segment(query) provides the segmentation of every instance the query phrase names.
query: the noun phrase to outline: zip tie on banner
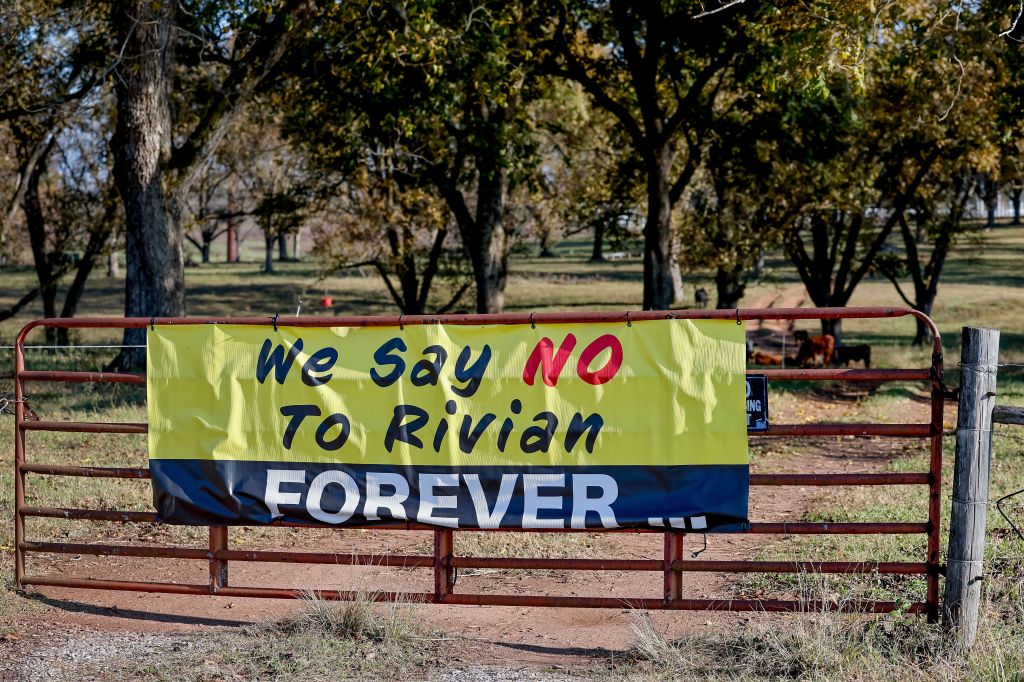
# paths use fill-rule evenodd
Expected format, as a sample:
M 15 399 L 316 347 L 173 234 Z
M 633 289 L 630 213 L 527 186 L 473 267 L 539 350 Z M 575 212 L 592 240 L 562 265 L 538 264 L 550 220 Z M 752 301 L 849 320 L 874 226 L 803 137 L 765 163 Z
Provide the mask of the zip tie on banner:
M 630 312 L 627 310 L 625 313 L 625 317 L 627 325 L 627 327 L 631 327 L 632 323 L 630 319 Z
M 535 313 L 531 312 L 529 317 L 530 323 L 532 329 L 536 329 L 536 325 L 534 319 Z
M 154 332 L 155 332 L 155 316 L 152 316 L 150 322 L 150 330 Z
M 299 317 L 301 312 L 302 302 L 301 298 L 297 298 L 297 306 L 295 316 Z
M 271 319 L 273 326 L 275 332 L 278 332 L 278 321 L 280 316 L 277 312 Z

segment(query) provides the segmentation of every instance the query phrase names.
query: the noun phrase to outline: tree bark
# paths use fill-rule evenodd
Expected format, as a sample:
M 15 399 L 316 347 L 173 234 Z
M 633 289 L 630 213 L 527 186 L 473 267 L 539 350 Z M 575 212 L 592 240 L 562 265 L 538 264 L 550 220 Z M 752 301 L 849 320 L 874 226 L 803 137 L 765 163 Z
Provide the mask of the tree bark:
M 648 310 L 668 310 L 673 302 L 674 288 L 672 272 L 673 258 L 672 250 L 671 195 L 671 172 L 674 156 L 670 148 L 664 146 L 648 164 L 647 207 L 647 216 L 644 228 L 644 268 L 643 309 Z
M 119 0 L 114 7 L 114 21 L 122 51 L 122 65 L 115 80 L 117 107 L 117 123 L 111 146 L 114 151 L 114 178 L 125 209 L 126 282 L 125 317 L 180 316 L 185 314 L 184 262 L 178 198 L 167 192 L 164 185 L 164 166 L 171 152 L 171 116 L 169 93 L 173 78 L 173 21 L 176 2 L 149 3 L 144 0 Z M 141 369 L 145 363 L 145 348 L 124 348 L 116 365 L 126 369 Z M 145 329 L 127 329 L 124 336 L 125 346 L 145 346 Z
M 1012 192 L 1010 196 L 1013 208 L 1013 216 L 1012 225 L 1021 225 L 1021 199 L 1024 189 L 1020 188 L 1015 188 Z
M 603 220 L 599 220 L 594 223 L 594 231 L 592 253 L 590 260 L 592 262 L 600 262 L 604 261 L 603 250 L 603 245 L 605 225 Z
M 507 282 L 509 241 L 503 224 L 507 185 L 507 173 L 500 160 L 500 148 L 494 139 L 494 146 L 480 149 L 476 155 L 478 173 L 476 214 L 475 218 L 476 238 L 473 257 L 474 273 L 477 288 L 476 309 L 477 313 L 501 313 L 504 306 L 504 293 Z
M 46 152 L 39 156 L 29 174 L 23 199 L 23 205 L 35 269 L 40 286 L 40 295 L 43 306 L 43 318 L 56 318 L 57 279 L 54 274 L 61 265 L 57 260 L 64 254 L 48 251 L 47 246 L 46 223 L 40 199 L 39 183 L 46 169 L 46 160 L 53 145 L 52 138 Z M 49 343 L 56 343 L 56 328 L 46 328 L 46 338 Z
M 265 242 L 265 246 L 264 273 L 271 274 L 274 272 L 273 256 L 273 252 L 275 241 L 275 237 L 269 229 L 264 230 Z
M 277 236 L 278 256 L 279 262 L 285 262 L 288 260 L 287 241 L 287 236 L 284 232 L 280 232 Z
M 741 266 L 729 268 L 720 265 L 717 269 L 715 278 L 717 293 L 716 309 L 727 309 L 738 308 L 745 291 L 744 270 Z

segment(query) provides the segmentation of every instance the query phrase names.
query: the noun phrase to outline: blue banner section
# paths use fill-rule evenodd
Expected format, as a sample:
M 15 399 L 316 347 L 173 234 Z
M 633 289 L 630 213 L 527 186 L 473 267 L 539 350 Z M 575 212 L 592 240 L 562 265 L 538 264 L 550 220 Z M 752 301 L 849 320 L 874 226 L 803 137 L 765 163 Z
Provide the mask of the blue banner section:
M 199 525 L 261 525 L 278 521 L 323 526 L 383 525 L 407 521 L 448 528 L 564 529 L 639 528 L 674 529 L 692 532 L 737 532 L 747 530 L 749 466 L 743 465 L 516 467 L 399 466 L 194 459 L 152 459 L 151 464 L 155 506 L 163 523 Z

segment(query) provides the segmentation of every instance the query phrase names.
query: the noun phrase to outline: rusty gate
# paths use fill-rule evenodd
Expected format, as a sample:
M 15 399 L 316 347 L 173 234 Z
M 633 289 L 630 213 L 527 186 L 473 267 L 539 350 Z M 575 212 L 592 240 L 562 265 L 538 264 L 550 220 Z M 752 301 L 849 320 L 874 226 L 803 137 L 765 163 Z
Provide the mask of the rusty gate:
M 658 609 L 786 612 L 816 608 L 871 613 L 899 610 L 926 614 L 933 622 L 939 615 L 939 578 L 944 572 L 939 553 L 943 407 L 943 361 L 941 339 L 932 319 L 910 308 L 873 308 L 708 310 L 370 317 L 106 318 L 50 319 L 32 321 L 19 332 L 15 349 L 15 544 L 16 582 L 19 587 L 42 586 L 239 597 L 298 598 L 305 590 L 228 584 L 229 562 L 278 562 L 339 565 L 372 565 L 433 570 L 433 593 L 374 592 L 371 598 L 445 604 Z M 143 373 L 32 370 L 25 367 L 25 338 L 37 328 L 143 328 L 150 325 L 205 324 L 283 325 L 296 327 L 515 324 L 622 322 L 665 319 L 794 320 L 891 318 L 916 317 L 932 331 L 934 342 L 931 366 L 917 369 L 790 368 L 747 371 L 777 381 L 927 382 L 930 386 L 930 421 L 923 423 L 890 423 L 772 424 L 767 431 L 749 434 L 754 438 L 845 436 L 869 436 L 929 440 L 930 448 L 929 470 L 911 473 L 750 473 L 751 486 L 928 486 L 928 503 L 919 522 L 855 522 L 833 523 L 770 521 L 750 523 L 749 533 L 781 535 L 838 534 L 926 534 L 927 555 L 915 561 L 885 562 L 712 560 L 684 559 L 684 533 L 676 530 L 590 529 L 584 532 L 639 532 L 664 534 L 664 551 L 662 559 L 603 559 L 458 556 L 454 551 L 454 532 L 532 532 L 523 529 L 449 530 L 408 522 L 372 527 L 433 532 L 433 556 L 230 549 L 226 527 L 209 527 L 209 547 L 49 542 L 32 541 L 25 536 L 25 519 L 34 517 L 147 524 L 158 523 L 155 512 L 42 507 L 26 505 L 25 486 L 27 476 L 59 476 L 149 479 L 148 468 L 54 465 L 27 459 L 27 441 L 31 431 L 90 433 L 147 434 L 147 424 L 27 420 L 24 401 L 29 386 L 39 382 L 90 382 L 146 384 Z M 783 599 L 695 599 L 683 597 L 682 572 L 753 573 L 893 574 L 926 576 L 926 601 L 908 604 L 891 601 L 854 600 L 839 604 Z M 645 598 L 461 593 L 454 590 L 456 570 L 464 568 L 661 572 L 664 584 L 664 598 Z M 208 561 L 209 584 L 72 578 L 26 573 L 26 556 L 37 553 L 69 554 Z M 327 590 L 319 593 L 324 599 L 356 599 L 357 591 Z M 542 532 L 581 532 L 546 529 Z

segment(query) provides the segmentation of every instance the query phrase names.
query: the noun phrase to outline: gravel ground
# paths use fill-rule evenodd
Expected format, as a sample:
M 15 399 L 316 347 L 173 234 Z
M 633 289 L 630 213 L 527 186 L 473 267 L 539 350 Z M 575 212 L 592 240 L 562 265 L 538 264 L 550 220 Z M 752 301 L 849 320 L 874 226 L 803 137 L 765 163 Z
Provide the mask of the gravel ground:
M 67 680 L 111 680 L 101 672 L 107 667 L 123 670 L 127 661 L 135 661 L 141 670 L 151 658 L 171 652 L 179 652 L 202 648 L 196 640 L 182 635 L 82 632 L 78 633 L 64 633 L 43 643 L 34 639 L 8 644 L 0 649 L 0 680 L 14 682 L 55 682 Z
M 113 633 L 106 632 L 85 631 L 59 634 L 56 638 L 43 640 L 39 636 L 17 641 L 0 642 L 0 682 L 104 682 L 131 679 L 131 671 L 140 672 L 169 655 L 186 655 L 203 656 L 207 648 L 200 637 L 176 634 Z M 431 671 L 426 679 L 432 682 L 561 682 L 584 679 L 577 670 L 573 675 L 559 669 L 543 669 L 515 666 L 460 665 Z

